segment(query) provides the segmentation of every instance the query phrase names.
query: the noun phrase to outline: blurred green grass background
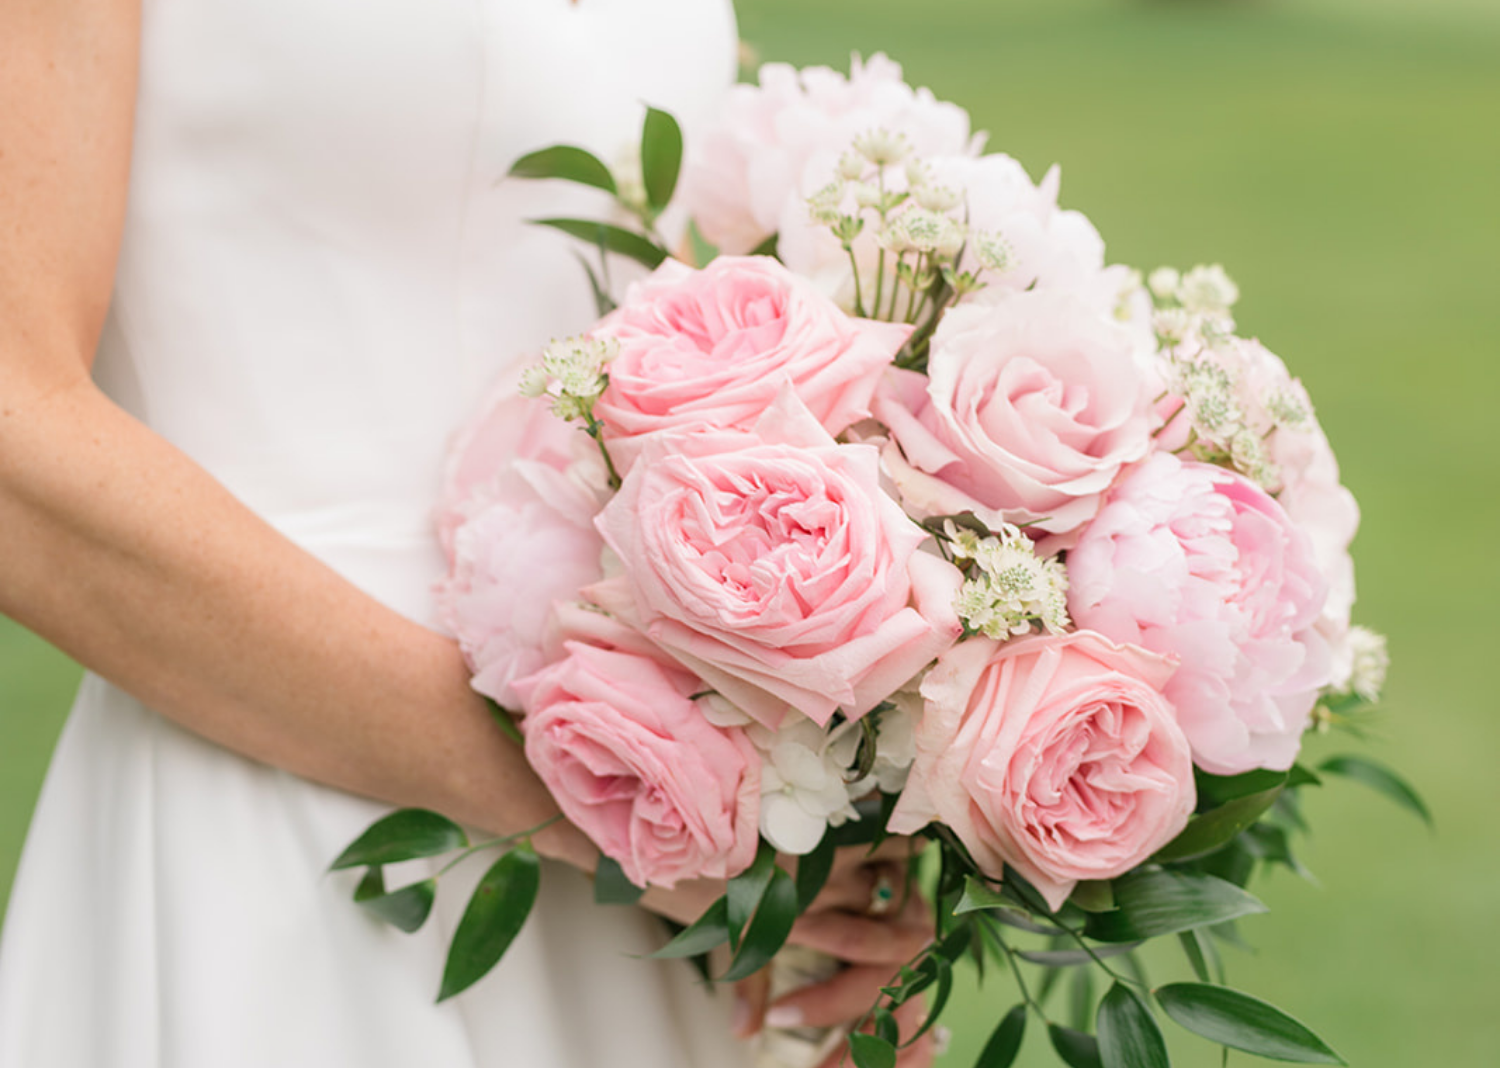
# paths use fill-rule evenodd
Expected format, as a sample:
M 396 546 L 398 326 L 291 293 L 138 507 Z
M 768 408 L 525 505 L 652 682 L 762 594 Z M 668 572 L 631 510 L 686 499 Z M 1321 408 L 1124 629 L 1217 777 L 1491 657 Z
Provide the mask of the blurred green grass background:
M 1063 203 L 1089 213 L 1110 244 L 1111 259 L 1144 267 L 1223 262 L 1243 288 L 1239 322 L 1283 356 L 1308 385 L 1366 519 L 1356 550 L 1361 589 L 1358 618 L 1389 634 L 1396 664 L 1372 745 L 1318 738 L 1319 751 L 1357 749 L 1399 767 L 1424 792 L 1439 822 L 1435 836 L 1372 792 L 1333 783 L 1309 800 L 1315 835 L 1303 852 L 1321 887 L 1278 876 L 1256 886 L 1273 911 L 1243 926 L 1257 954 L 1230 953 L 1231 981 L 1303 1018 L 1358 1068 L 1500 1064 L 1500 1014 L 1493 1009 L 1500 942 L 1500 736 L 1488 668 L 1500 655 L 1500 567 L 1487 548 L 1500 524 L 1500 451 L 1495 447 L 1500 226 L 1500 2 L 1493 0 L 739 0 L 742 34 L 767 59 L 845 66 L 849 51 L 886 51 L 905 63 L 909 79 L 970 108 L 994 149 L 1017 157 L 1038 177 L 1052 161 L 1063 164 Z M 8 891 L 34 798 L 79 672 L 67 659 L 12 625 L 0 621 L 0 904 Z M 971 1064 L 990 1026 L 1017 998 L 1006 979 L 960 995 L 949 1067 Z M 1177 1065 L 1219 1065 L 1215 1050 L 1190 1039 L 1173 1046 Z M 1033 1026 L 1022 1064 L 1056 1064 Z M 1187 976 L 1169 951 L 1151 958 L 1156 980 Z

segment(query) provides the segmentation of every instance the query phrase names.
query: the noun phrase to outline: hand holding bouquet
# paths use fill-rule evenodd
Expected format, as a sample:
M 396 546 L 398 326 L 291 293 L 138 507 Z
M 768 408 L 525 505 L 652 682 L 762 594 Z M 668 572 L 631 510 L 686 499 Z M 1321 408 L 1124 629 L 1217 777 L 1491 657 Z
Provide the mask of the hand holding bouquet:
M 860 1068 L 895 1063 L 896 1051 L 930 1033 L 964 957 L 1009 968 L 1019 1004 L 998 1019 L 982 1064 L 1009 1065 L 1032 1018 L 1069 1065 L 1166 1065 L 1156 1011 L 1224 1046 L 1293 1061 L 1338 1062 L 1324 1042 L 1279 1010 L 1225 986 L 1214 943 L 1263 906 L 1243 888 L 1258 865 L 1299 866 L 1291 851 L 1301 790 L 1343 773 L 1421 806 L 1387 769 L 1352 755 L 1299 765 L 1303 734 L 1343 723 L 1377 696 L 1386 663 L 1382 640 L 1350 622 L 1355 508 L 1305 391 L 1270 350 L 1237 334 L 1234 285 L 1218 266 L 1141 273 L 1105 263 L 1102 239 L 1084 216 L 1059 208 L 1057 170 L 1035 185 L 1014 159 L 984 154 L 963 110 L 905 86 L 894 63 L 878 56 L 851 74 L 771 66 L 732 94 L 717 125 L 687 147 L 669 116 L 648 113 L 637 181 L 623 181 L 583 150 L 558 146 L 519 161 L 519 177 L 581 181 L 616 194 L 615 221 L 541 220 L 598 247 L 599 322 L 583 336 L 556 342 L 499 392 L 455 446 L 439 524 L 451 568 L 437 595 L 475 675 L 567 818 L 599 845 L 598 899 L 633 903 L 645 888 L 720 879 L 725 892 L 658 955 L 691 958 L 728 950 L 713 979 L 741 981 L 771 965 L 848 846 L 890 850 L 902 835 L 929 846 L 886 892 L 912 908 L 931 897 L 937 934 L 887 977 L 849 1046 Z M 456 993 L 498 960 L 536 896 L 536 867 L 523 840 L 496 862 L 458 931 L 442 994 Z M 426 916 L 431 882 L 386 893 L 381 864 L 467 845 L 463 832 L 432 813 L 402 812 L 375 826 L 336 865 L 368 867 L 359 900 L 408 928 Z M 1096 969 L 1112 982 L 1096 1009 L 1063 1025 L 1046 1006 L 1058 975 Z M 1156 935 L 1177 935 L 1197 981 L 1147 987 L 1132 950 Z M 622 253 L 655 269 L 614 301 L 605 280 Z M 691 217 L 683 262 L 668 257 L 659 230 Z

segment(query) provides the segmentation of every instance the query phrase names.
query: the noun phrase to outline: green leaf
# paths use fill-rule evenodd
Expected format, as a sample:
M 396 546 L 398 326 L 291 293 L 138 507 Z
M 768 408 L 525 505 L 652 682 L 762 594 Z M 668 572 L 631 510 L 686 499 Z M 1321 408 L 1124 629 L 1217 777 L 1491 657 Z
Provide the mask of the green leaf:
M 980 879 L 973 876 L 966 876 L 963 893 L 953 911 L 953 915 L 957 916 L 976 911 L 998 909 L 1010 909 L 1014 907 L 1011 902 Z
M 469 846 L 468 838 L 456 823 L 437 813 L 421 809 L 401 809 L 374 823 L 350 845 L 332 864 L 330 870 L 338 870 L 367 865 L 380 865 L 437 855 Z
M 517 715 L 502 706 L 491 698 L 485 696 L 484 700 L 496 722 L 508 739 L 523 748 L 525 743 L 524 736 L 516 723 Z M 585 261 L 585 267 L 592 276 L 592 272 Z
M 857 1068 L 896 1068 L 896 1049 L 891 1043 L 877 1036 L 856 1033 L 850 1035 L 848 1039 L 853 1060 Z
M 1027 1014 L 1026 1005 L 1020 1004 L 1012 1008 L 1001 1020 L 991 1035 L 975 1063 L 974 1068 L 1011 1068 L 1020 1050 L 1024 1036 Z
M 1157 1001 L 1170 1018 L 1189 1031 L 1220 1044 L 1271 1059 L 1301 1063 L 1342 1064 L 1347 1063 L 1306 1027 L 1280 1010 L 1251 996 L 1220 986 L 1192 983 L 1174 983 L 1155 990 Z
M 642 235 L 611 224 L 586 220 L 562 218 L 531 219 L 532 224 L 550 227 L 608 251 L 623 255 L 653 269 L 660 265 L 668 256 L 667 252 Z
M 1096 947 L 1091 953 L 1081 949 L 1016 951 L 1016 956 L 1029 962 L 1047 967 L 1066 967 L 1090 964 L 1095 958 L 1104 959 L 1129 953 L 1139 946 L 1138 942 Z
M 557 145 L 523 156 L 514 163 L 509 172 L 510 177 L 529 179 L 560 179 L 594 187 L 617 195 L 617 186 L 613 175 L 608 166 L 586 150 L 571 145 Z
M 642 174 L 648 205 L 654 213 L 659 213 L 670 201 L 677 184 L 681 166 L 683 150 L 683 136 L 679 125 L 673 116 L 656 108 L 649 108 L 644 122 L 641 145 Z
M 1117 981 L 1100 1003 L 1096 1025 L 1100 1057 L 1105 1068 L 1171 1068 L 1164 1038 L 1151 1012 L 1135 993 Z
M 424 924 L 430 913 L 435 897 L 436 879 L 428 879 L 389 893 L 385 889 L 382 868 L 372 866 L 356 889 L 353 900 L 378 918 L 407 933 L 413 933 Z
M 762 256 L 779 257 L 779 233 L 773 233 L 765 239 L 750 252 L 750 256 Z
M 1155 871 L 1130 874 L 1115 881 L 1116 910 L 1090 916 L 1084 932 L 1090 937 L 1104 942 L 1137 942 L 1161 935 L 1223 922 L 1242 916 L 1266 911 L 1266 907 L 1255 897 L 1232 884 L 1211 876 L 1187 872 Z
M 1049 1036 L 1054 1049 L 1064 1062 L 1072 1068 L 1103 1068 L 1099 1053 L 1097 1041 L 1092 1035 L 1051 1023 L 1049 1027 Z
M 1109 881 L 1083 881 L 1076 884 L 1068 899 L 1073 904 L 1087 912 L 1103 912 L 1112 910 L 1114 906 L 1112 886 Z
M 892 1012 L 884 1007 L 876 1007 L 873 1012 L 873 1034 L 894 1046 L 899 1043 L 899 1026 Z
M 1162 861 L 1181 861 L 1204 856 L 1217 850 L 1253 824 L 1274 804 L 1284 787 L 1279 784 L 1269 789 L 1237 798 L 1191 819 L 1183 831 L 1157 853 L 1155 859 Z
M 583 268 L 589 281 L 591 290 L 594 297 L 596 313 L 602 318 L 617 308 L 617 304 L 593 267 L 582 253 L 574 251 L 578 261 Z M 509 729 L 514 732 L 515 739 L 524 746 L 524 737 L 512 721 Z
M 1071 1024 L 1080 1031 L 1085 1030 L 1094 1017 L 1094 996 L 1093 973 L 1091 969 L 1077 969 L 1071 973 L 1069 1011 Z
M 831 872 L 836 853 L 836 846 L 832 836 L 826 833 L 818 846 L 811 852 L 798 858 L 795 878 L 799 909 L 804 912 L 823 889 Z
M 737 949 L 741 933 L 761 902 L 777 868 L 775 850 L 769 843 L 762 841 L 755 859 L 749 868 L 728 881 L 726 896 L 728 903 L 727 920 L 731 947 Z
M 601 854 L 594 874 L 594 898 L 596 903 L 602 905 L 632 905 L 639 901 L 646 889 L 630 882 L 619 862 L 608 856 Z
M 680 932 L 665 946 L 650 956 L 654 958 L 671 959 L 696 957 L 716 948 L 729 940 L 727 896 L 720 896 L 696 921 Z
M 719 249 L 702 235 L 696 221 L 690 219 L 688 227 L 688 239 L 693 257 L 693 266 L 701 268 L 706 266 L 719 256 Z
M 1223 971 L 1222 962 L 1212 941 L 1202 930 L 1189 930 L 1178 934 L 1179 941 L 1196 975 L 1205 983 L 1223 982 Z
M 796 888 L 790 876 L 778 867 L 773 867 L 771 880 L 752 919 L 745 930 L 734 958 L 722 981 L 736 982 L 747 977 L 766 965 L 785 942 L 798 916 Z
M 1294 765 L 1288 773 L 1287 788 L 1292 789 L 1308 785 L 1321 786 L 1322 782 L 1321 778 L 1301 764 L 1299 763 Z
M 529 843 L 523 842 L 502 856 L 480 880 L 456 929 L 446 962 L 438 1000 L 443 1001 L 463 991 L 484 976 L 502 957 L 521 929 L 535 902 L 539 885 L 540 867 L 537 855 Z
M 941 957 L 929 957 L 936 965 L 936 992 L 929 1001 L 925 1017 L 920 1027 L 902 1044 L 902 1048 L 912 1045 L 937 1023 L 951 996 L 954 984 L 954 977 L 952 967 L 948 960 Z
M 1233 776 L 1216 776 L 1194 768 L 1200 811 L 1211 809 L 1237 799 L 1264 792 L 1285 784 L 1288 780 L 1288 772 L 1259 769 Z
M 1343 755 L 1329 758 L 1319 765 L 1318 770 L 1327 774 L 1335 774 L 1361 783 L 1383 794 L 1388 798 L 1417 816 L 1431 829 L 1434 825 L 1430 811 L 1416 791 L 1392 770 L 1374 761 L 1354 755 Z
M 1233 840 L 1214 853 L 1195 862 L 1194 866 L 1202 873 L 1216 877 L 1242 888 L 1246 886 L 1255 869 L 1256 856 L 1247 846 L 1245 838 L 1241 837 Z

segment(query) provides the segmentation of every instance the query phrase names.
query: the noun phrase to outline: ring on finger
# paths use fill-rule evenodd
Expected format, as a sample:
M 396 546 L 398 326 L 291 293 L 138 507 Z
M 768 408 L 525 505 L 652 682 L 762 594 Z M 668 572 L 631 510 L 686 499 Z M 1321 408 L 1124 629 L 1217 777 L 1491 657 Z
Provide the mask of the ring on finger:
M 866 908 L 867 915 L 882 916 L 888 914 L 895 907 L 897 891 L 896 883 L 889 869 L 881 868 L 874 879 L 871 889 L 870 898 Z

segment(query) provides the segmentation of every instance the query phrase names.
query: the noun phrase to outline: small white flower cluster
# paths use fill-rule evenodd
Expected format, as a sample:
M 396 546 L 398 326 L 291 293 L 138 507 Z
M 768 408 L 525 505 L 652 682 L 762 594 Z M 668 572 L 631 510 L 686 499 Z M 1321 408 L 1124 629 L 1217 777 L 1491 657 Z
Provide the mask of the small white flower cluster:
M 923 308 L 923 299 L 942 278 L 958 298 L 984 287 L 980 275 L 987 272 L 1004 273 L 1016 264 L 1015 252 L 1002 236 L 971 228 L 963 221 L 965 198 L 961 192 L 935 181 L 930 166 L 914 154 L 905 136 L 878 128 L 860 135 L 838 161 L 834 180 L 807 198 L 809 216 L 815 223 L 828 227 L 849 255 L 862 288 L 856 298 L 862 313 L 877 319 L 914 321 Z M 870 266 L 855 255 L 854 241 L 869 229 L 881 258 L 874 280 L 867 279 Z M 972 247 L 980 271 L 959 270 L 958 262 L 966 247 Z M 894 264 L 887 266 L 886 256 L 894 257 Z
M 1389 655 L 1385 636 L 1363 626 L 1355 625 L 1350 628 L 1346 640 L 1346 650 L 1351 659 L 1348 677 L 1340 688 L 1340 693 L 1357 696 L 1366 703 L 1374 703 L 1379 700 L 1386 678 L 1389 666 Z
M 519 393 L 532 398 L 548 396 L 553 400 L 553 413 L 563 419 L 592 421 L 592 406 L 608 384 L 606 369 L 616 354 L 619 345 L 612 339 L 595 339 L 583 336 L 553 342 L 546 348 L 540 361 L 524 370 L 519 383 Z
M 996 535 L 982 537 L 975 531 L 959 527 L 951 520 L 945 520 L 945 534 L 956 562 L 972 562 L 974 569 L 962 585 L 954 606 L 957 613 L 971 631 L 1001 640 L 1031 632 L 1037 623 L 1053 635 L 1064 632 L 1070 624 L 1066 596 L 1068 581 L 1065 568 L 1057 558 L 1039 559 L 1032 541 L 1013 526 L 1006 526 Z
M 1162 350 L 1166 379 L 1171 392 L 1183 399 L 1183 409 L 1172 418 L 1183 418 L 1192 432 L 1186 448 L 1200 460 L 1228 465 L 1268 490 L 1279 489 L 1282 474 L 1266 445 L 1271 434 L 1279 428 L 1304 429 L 1314 418 L 1304 394 L 1285 383 L 1254 383 L 1256 367 L 1239 348 L 1247 343 L 1236 337 L 1231 310 L 1239 295 L 1238 287 L 1219 265 L 1199 266 L 1183 274 L 1168 266 L 1152 272 L 1146 284 L 1155 301 L 1154 325 Z

